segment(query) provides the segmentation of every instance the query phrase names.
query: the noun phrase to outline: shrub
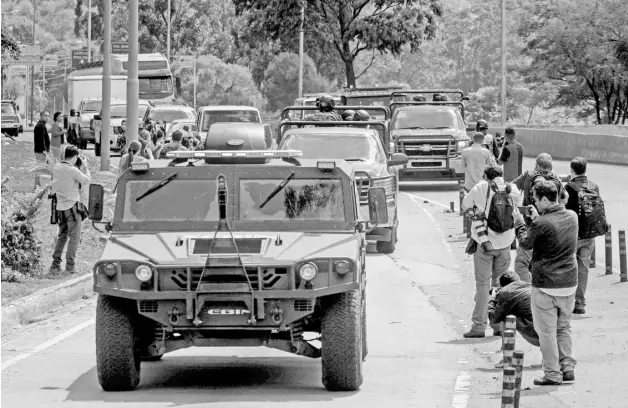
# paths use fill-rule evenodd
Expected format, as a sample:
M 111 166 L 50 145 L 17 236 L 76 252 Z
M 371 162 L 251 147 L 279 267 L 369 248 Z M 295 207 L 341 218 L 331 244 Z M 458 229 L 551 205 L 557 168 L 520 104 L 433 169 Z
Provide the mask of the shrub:
M 35 234 L 33 220 L 44 198 L 47 194 L 50 188 L 46 187 L 37 190 L 32 194 L 18 200 L 15 205 L 12 213 L 2 221 L 1 252 L 1 265 L 2 269 L 11 268 L 11 273 L 2 274 L 2 281 L 15 281 L 21 279 L 20 274 L 32 274 L 36 269 L 40 262 L 41 248 L 41 243 L 36 239 Z

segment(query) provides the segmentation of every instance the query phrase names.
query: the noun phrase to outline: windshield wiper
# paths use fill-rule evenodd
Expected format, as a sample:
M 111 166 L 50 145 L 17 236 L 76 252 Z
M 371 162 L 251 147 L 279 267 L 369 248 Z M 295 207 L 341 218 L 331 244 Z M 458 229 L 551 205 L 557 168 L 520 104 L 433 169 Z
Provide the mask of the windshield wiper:
M 169 183 L 175 178 L 176 178 L 178 173 L 173 173 L 173 174 L 162 180 L 137 198 L 136 197 L 136 202 L 142 199 L 156 191 L 160 189 Z
M 293 171 L 292 173 L 283 180 L 270 194 L 259 207 L 261 209 L 286 186 L 291 179 L 296 175 Z

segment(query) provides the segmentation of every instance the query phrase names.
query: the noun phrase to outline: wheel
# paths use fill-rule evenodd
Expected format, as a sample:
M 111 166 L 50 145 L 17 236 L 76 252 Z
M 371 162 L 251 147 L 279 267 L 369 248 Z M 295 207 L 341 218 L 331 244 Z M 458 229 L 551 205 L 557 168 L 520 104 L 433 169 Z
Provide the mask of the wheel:
M 354 391 L 360 388 L 363 381 L 362 362 L 362 315 L 361 290 L 353 290 L 353 291 L 332 295 L 325 299 L 321 326 L 322 348 L 322 382 L 329 391 Z
M 367 325 L 366 302 L 366 293 L 365 289 L 362 293 L 362 300 L 361 298 L 362 308 L 361 312 L 362 316 L 362 360 L 365 361 L 368 354 L 367 333 Z
M 103 295 L 99 295 L 96 314 L 96 345 L 98 381 L 104 391 L 127 391 L 135 389 L 138 385 L 140 380 L 140 360 L 137 348 L 137 341 L 134 330 L 134 324 L 137 314 L 134 304 L 126 300 Z
M 397 228 L 392 226 L 391 231 L 391 237 L 389 241 L 377 241 L 376 248 L 379 253 L 389 254 L 394 252 L 396 248 L 396 244 Z
M 163 355 L 157 355 L 153 356 L 143 356 L 141 357 L 141 361 L 152 362 L 160 361 L 162 359 Z

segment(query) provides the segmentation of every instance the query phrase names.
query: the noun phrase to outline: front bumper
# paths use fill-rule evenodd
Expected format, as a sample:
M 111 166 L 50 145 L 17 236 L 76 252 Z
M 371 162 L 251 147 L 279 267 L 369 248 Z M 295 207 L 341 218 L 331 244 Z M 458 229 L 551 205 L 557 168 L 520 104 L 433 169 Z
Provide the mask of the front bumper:
M 399 170 L 399 175 L 400 181 L 429 181 L 452 180 L 464 180 L 464 170 L 462 166 L 462 161 L 460 157 L 448 158 L 450 157 L 437 157 L 421 158 L 411 157 L 407 165 Z

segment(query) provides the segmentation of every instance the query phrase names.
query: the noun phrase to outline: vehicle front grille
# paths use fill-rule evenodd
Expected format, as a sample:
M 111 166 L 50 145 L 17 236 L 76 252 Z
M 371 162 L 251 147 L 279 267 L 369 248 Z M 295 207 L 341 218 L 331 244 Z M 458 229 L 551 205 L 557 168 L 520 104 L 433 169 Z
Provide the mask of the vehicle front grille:
M 433 157 L 438 156 L 442 157 L 447 156 L 456 156 L 457 150 L 456 141 L 451 139 L 436 139 L 422 140 L 413 138 L 411 139 L 401 137 L 397 140 L 396 145 L 397 151 L 402 152 L 409 156 Z
M 1 121 L 1 123 L 13 123 L 18 122 L 18 118 L 13 116 L 2 116 Z
M 140 303 L 139 308 L 140 312 L 145 313 L 156 313 L 158 310 L 158 303 L 157 301 L 153 301 L 141 300 Z
M 314 305 L 314 303 L 312 299 L 298 299 L 294 301 L 294 310 L 300 312 L 309 312 L 313 311 Z
M 254 253 L 259 254 L 261 251 L 263 240 L 266 238 L 237 238 L 235 241 L 239 253 L 249 254 Z M 218 238 L 212 249 L 212 254 L 232 254 L 237 252 L 233 246 L 233 241 L 229 238 Z M 211 239 L 194 239 L 194 245 L 193 254 L 206 254 L 208 253 L 213 240 Z
M 415 168 L 418 167 L 441 167 L 443 166 L 443 162 L 439 161 L 423 161 L 421 162 L 413 162 L 412 161 L 411 166 Z
M 215 284 L 247 283 L 247 279 L 243 274 L 241 269 L 233 268 L 207 268 L 203 275 L 203 268 L 191 268 L 191 290 L 195 290 L 202 276 L 202 283 Z M 258 274 L 258 269 L 255 267 L 245 267 L 248 279 L 255 290 L 272 289 L 282 278 L 288 274 L 289 268 L 263 268 L 261 272 L 261 283 Z M 182 268 L 174 269 L 163 269 L 159 272 L 165 274 L 165 278 L 175 284 L 178 289 L 182 290 L 186 290 L 188 286 L 188 277 L 186 269 Z

